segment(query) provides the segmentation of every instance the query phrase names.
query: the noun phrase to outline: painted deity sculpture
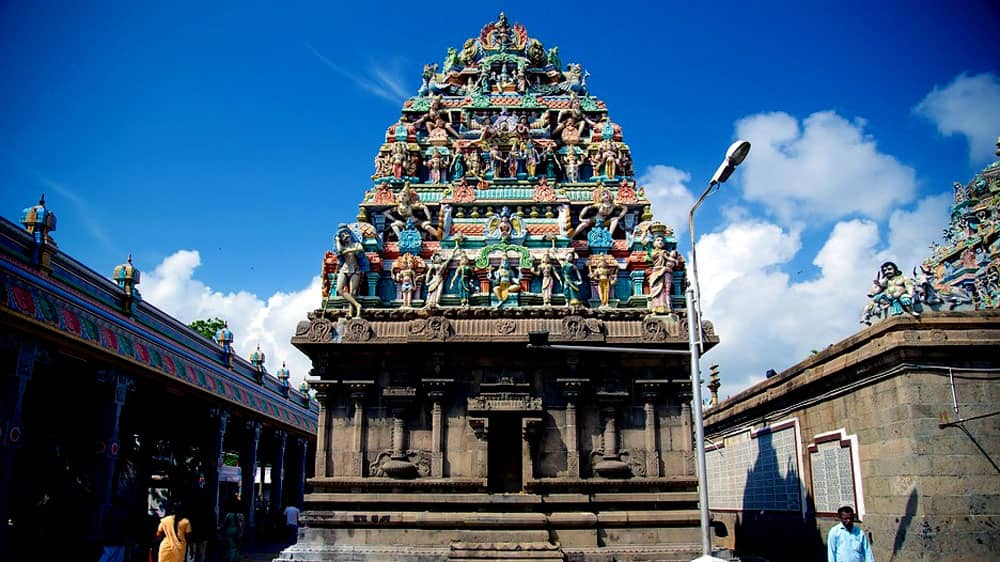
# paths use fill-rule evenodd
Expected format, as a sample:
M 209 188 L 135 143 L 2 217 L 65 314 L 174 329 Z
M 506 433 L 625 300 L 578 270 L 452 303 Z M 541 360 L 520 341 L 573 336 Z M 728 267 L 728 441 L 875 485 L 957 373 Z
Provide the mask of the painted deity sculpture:
M 470 297 L 476 293 L 476 280 L 475 269 L 471 260 L 465 252 L 462 252 L 453 277 L 449 285 L 449 289 L 455 289 L 457 283 L 457 293 L 463 306 L 468 305 Z
M 496 306 L 500 307 L 508 303 L 508 299 L 518 294 L 520 290 L 519 284 L 520 277 L 515 270 L 510 268 L 505 257 L 501 259 L 496 271 L 492 275 L 494 286 L 492 290 L 496 301 Z
M 562 168 L 561 163 L 551 144 L 547 144 L 540 155 L 540 161 L 542 165 L 545 176 L 550 179 L 555 179 L 557 171 Z
M 596 287 L 601 307 L 608 307 L 614 286 L 617 282 L 618 266 L 616 261 L 610 256 L 606 254 L 593 255 L 588 262 L 588 273 L 592 283 Z
M 430 262 L 427 267 L 424 278 L 427 294 L 425 301 L 425 307 L 432 308 L 439 306 L 440 299 L 444 289 L 449 265 L 459 249 L 456 242 L 456 246 L 447 257 L 443 257 L 443 252 L 439 251 L 433 254 Z
M 412 219 L 414 227 L 424 231 L 433 238 L 437 240 L 437 232 L 431 223 L 431 216 L 428 207 L 420 202 L 419 195 L 407 181 L 396 197 L 396 204 L 393 208 L 386 210 L 383 214 L 389 220 L 389 224 L 398 239 L 402 230 L 407 224 L 407 219 Z
M 666 232 L 655 235 L 647 257 L 650 265 L 647 275 L 649 290 L 649 297 L 648 306 L 650 311 L 656 314 L 664 314 L 671 310 L 670 296 L 673 283 L 673 272 L 683 267 L 684 260 L 680 253 L 667 244 Z
M 338 259 L 338 269 L 336 285 L 336 294 L 346 300 L 349 304 L 349 315 L 360 316 L 361 312 L 361 304 L 356 298 L 359 290 L 363 275 L 369 269 L 367 257 L 358 234 L 347 225 L 341 225 L 338 229 L 335 248 Z
M 465 155 L 459 151 L 455 151 L 454 155 L 453 155 L 450 167 L 452 178 L 456 179 L 460 179 L 464 177 L 466 172 Z
M 565 178 L 567 182 L 574 183 L 578 182 L 580 178 L 579 173 L 580 163 L 579 159 L 574 151 L 570 150 L 564 157 L 563 167 L 565 171 Z
M 598 187 L 594 192 L 594 203 L 583 208 L 579 216 L 580 223 L 573 233 L 574 237 L 594 226 L 598 218 L 608 226 L 609 232 L 613 235 L 617 228 L 620 220 L 624 218 L 627 211 L 626 207 L 614 204 L 612 191 L 599 182 Z
M 436 149 L 427 161 L 428 175 L 428 182 L 434 184 L 439 184 L 446 180 L 446 164 L 440 153 Z
M 571 248 L 561 262 L 561 280 L 566 306 L 576 305 L 580 305 L 580 292 L 583 281 L 582 276 L 576 264 L 576 254 Z
M 553 259 L 550 252 L 546 252 L 540 259 L 539 264 L 532 270 L 535 274 L 541 277 L 541 292 L 544 306 L 550 306 L 555 282 L 563 283 L 559 271 L 558 266 L 553 264 Z
M 393 265 L 392 269 L 393 279 L 398 283 L 398 293 L 402 302 L 402 308 L 410 308 L 412 305 L 412 298 L 414 293 L 417 289 L 417 284 L 419 260 L 420 259 L 411 254 L 403 254 Z
M 862 322 L 870 323 L 871 318 L 883 315 L 893 316 L 905 313 L 917 317 L 919 313 L 914 306 L 915 287 L 913 280 L 905 276 L 894 262 L 888 261 L 881 265 L 878 274 L 868 295 L 871 299 L 864 312 Z

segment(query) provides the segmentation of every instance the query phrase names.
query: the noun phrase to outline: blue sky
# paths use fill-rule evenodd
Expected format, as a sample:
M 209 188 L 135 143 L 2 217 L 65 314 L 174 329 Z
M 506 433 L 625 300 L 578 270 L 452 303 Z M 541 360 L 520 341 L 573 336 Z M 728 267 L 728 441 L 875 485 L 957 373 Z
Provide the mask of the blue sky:
M 337 224 L 351 220 L 369 183 L 374 152 L 405 97 L 416 93 L 423 63 L 440 62 L 449 46 L 459 47 L 502 9 L 548 47 L 559 45 L 562 61 L 583 63 L 592 93 L 607 102 L 656 201 L 655 212 L 684 230 L 680 220 L 736 135 L 750 136 L 755 146 L 745 166 L 698 213 L 706 312 L 726 342 L 708 360 L 721 362 L 727 391 L 739 390 L 769 367 L 780 369 L 854 331 L 873 262 L 886 256 L 913 261 L 945 225 L 949 187 L 992 160 L 993 141 L 1000 132 L 1000 81 L 996 61 L 1000 10 L 994 2 L 793 2 L 637 3 L 608 11 L 608 4 L 470 3 L 421 5 L 385 2 L 346 7 L 329 4 L 14 2 L 0 6 L 0 207 L 0 214 L 13 220 L 43 192 L 59 217 L 59 247 L 103 273 L 131 254 L 146 273 L 146 299 L 186 320 L 214 314 L 233 317 L 247 354 L 258 341 L 273 347 L 272 360 L 288 359 L 302 376 L 306 363 L 287 347 L 294 321 L 319 303 L 314 277 Z M 811 310 L 798 324 L 788 319 L 791 306 Z

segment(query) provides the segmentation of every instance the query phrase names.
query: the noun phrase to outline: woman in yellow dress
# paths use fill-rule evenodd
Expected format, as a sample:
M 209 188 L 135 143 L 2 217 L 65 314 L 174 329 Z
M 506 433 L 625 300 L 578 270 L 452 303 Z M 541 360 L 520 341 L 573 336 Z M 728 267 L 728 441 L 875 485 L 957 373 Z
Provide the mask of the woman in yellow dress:
M 190 521 L 185 517 L 182 509 L 178 506 L 174 509 L 174 514 L 166 516 L 161 519 L 156 532 L 156 538 L 161 539 L 158 558 L 159 562 L 184 562 L 187 544 L 187 538 L 191 531 Z

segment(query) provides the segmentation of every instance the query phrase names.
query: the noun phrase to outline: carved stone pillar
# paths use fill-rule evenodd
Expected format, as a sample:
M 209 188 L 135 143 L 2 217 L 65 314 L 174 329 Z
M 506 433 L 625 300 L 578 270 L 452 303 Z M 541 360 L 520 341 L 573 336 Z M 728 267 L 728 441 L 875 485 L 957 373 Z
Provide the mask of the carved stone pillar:
M 329 413 L 331 396 L 335 382 L 329 381 L 315 381 L 309 384 L 316 390 L 316 398 L 319 404 L 319 408 L 317 428 L 317 441 L 314 476 L 318 478 L 328 477 L 334 475 L 331 456 L 332 449 L 331 420 Z
M 215 523 L 218 523 L 220 513 L 219 504 L 219 494 L 220 472 L 223 465 L 224 439 L 230 416 L 229 411 L 219 408 L 211 408 L 209 412 L 209 417 L 214 423 L 214 430 L 211 434 L 207 459 L 206 490 L 215 515 Z
M 522 475 L 522 485 L 526 485 L 529 482 L 534 479 L 534 460 L 537 451 L 539 438 L 539 429 L 542 419 L 537 417 L 526 417 L 522 419 Z
M 108 391 L 107 401 L 99 405 L 101 411 L 95 451 L 97 455 L 94 473 L 94 490 L 98 505 L 99 523 L 110 506 L 115 468 L 120 446 L 118 435 L 121 412 L 129 388 L 133 386 L 133 381 L 128 375 L 112 370 L 98 372 L 98 384 L 107 385 L 103 390 Z
M 564 438 L 566 446 L 566 471 L 565 476 L 571 478 L 580 478 L 579 440 L 577 426 L 577 402 L 587 383 L 588 379 L 576 378 L 568 378 L 566 379 L 557 379 L 557 383 L 561 388 L 563 395 L 567 401 L 565 416 L 565 433 Z
M 44 353 L 40 345 L 31 340 L 20 340 L 18 347 L 16 365 L 13 377 L 4 377 L 1 398 L 11 410 L 3 412 L 4 418 L 0 420 L 2 435 L 0 435 L 0 459 L 2 459 L 0 481 L 0 543 L 7 544 L 6 535 L 9 510 L 9 500 L 13 466 L 16 454 L 21 445 L 24 437 L 23 416 L 23 399 L 36 365 Z
M 443 449 L 444 437 L 443 412 L 441 403 L 449 387 L 455 379 L 435 378 L 433 379 L 423 379 L 422 384 L 427 397 L 432 400 L 431 415 L 432 426 L 431 431 L 432 444 L 431 457 L 431 478 L 443 478 L 443 467 L 444 453 Z
M 255 518 L 255 485 L 257 462 L 257 455 L 262 426 L 260 422 L 255 420 L 247 420 L 245 427 L 247 431 L 246 440 L 240 454 L 241 478 L 241 498 L 248 531 L 252 539 L 253 531 L 256 525 Z
M 304 437 L 300 437 L 296 439 L 296 443 L 299 449 L 298 466 L 298 472 L 297 487 L 294 500 L 295 505 L 301 509 L 304 507 L 304 495 L 306 479 L 306 469 L 308 450 L 308 439 Z
M 479 418 L 469 418 L 469 423 L 473 430 L 478 442 L 476 465 L 474 473 L 477 477 L 485 479 L 488 474 L 488 440 L 489 420 L 486 416 Z
M 374 380 L 344 382 L 348 387 L 354 410 L 353 421 L 353 429 L 350 454 L 350 476 L 364 477 L 365 441 L 365 401 L 370 387 L 374 385 Z
M 670 384 L 670 380 L 659 379 L 655 380 L 637 380 L 636 384 L 644 401 L 644 416 L 645 422 L 644 435 L 646 454 L 646 477 L 660 477 L 659 451 L 657 447 L 657 422 L 655 404 L 663 389 Z
M 431 475 L 434 479 L 443 477 L 443 459 L 442 440 L 443 436 L 442 417 L 442 410 L 440 398 L 433 401 L 431 412 L 432 416 L 432 460 Z
M 286 503 L 283 498 L 285 474 L 284 465 L 285 467 L 284 459 L 286 450 L 287 436 L 287 432 L 276 430 L 273 435 L 275 444 L 274 457 L 271 470 L 271 500 L 270 505 L 272 513 L 280 513 Z
M 392 450 L 393 457 L 402 457 L 404 453 L 405 437 L 405 421 L 403 418 L 404 412 L 402 408 L 398 408 L 393 410 Z

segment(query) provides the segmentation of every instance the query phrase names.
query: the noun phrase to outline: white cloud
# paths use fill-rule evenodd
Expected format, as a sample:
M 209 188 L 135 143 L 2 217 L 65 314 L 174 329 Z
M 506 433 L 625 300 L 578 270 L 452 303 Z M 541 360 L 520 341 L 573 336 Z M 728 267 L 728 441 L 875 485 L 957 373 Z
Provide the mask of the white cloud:
M 942 135 L 951 136 L 957 133 L 965 136 L 969 144 L 969 158 L 973 164 L 988 162 L 992 160 L 996 138 L 1000 124 L 1000 78 L 991 73 L 984 73 L 972 76 L 962 73 L 949 84 L 942 88 L 937 86 L 914 108 L 914 112 L 925 117 L 934 123 Z
M 362 75 L 338 65 L 315 49 L 312 45 L 306 44 L 307 48 L 322 62 L 335 73 L 349 80 L 356 86 L 376 96 L 398 105 L 417 91 L 410 92 L 402 85 L 403 80 L 399 76 L 398 64 L 392 70 L 379 64 L 372 63 L 368 76 Z
M 775 265 L 786 263 L 798 252 L 801 244 L 797 233 L 786 233 L 777 225 L 761 222 L 748 221 L 732 224 L 721 232 L 704 235 L 698 241 L 697 248 L 699 259 L 699 285 L 703 302 L 709 302 L 736 280 L 749 271 L 765 271 Z
M 812 113 L 800 123 L 795 117 L 783 112 L 757 114 L 741 119 L 736 125 L 736 136 L 751 141 L 753 149 L 742 167 L 744 194 L 747 200 L 762 204 L 786 225 L 801 221 L 813 224 L 824 224 L 856 214 L 876 219 L 884 219 L 894 206 L 909 202 L 916 190 L 914 169 L 901 164 L 894 158 L 878 151 L 875 141 L 864 133 L 865 120 L 857 119 L 852 122 L 831 111 Z
M 819 273 L 811 279 L 797 280 L 779 269 L 797 255 L 801 247 L 799 234 L 770 223 L 750 220 L 731 224 L 722 231 L 700 237 L 697 247 L 705 318 L 713 321 L 722 343 L 706 357 L 705 364 L 719 363 L 723 374 L 723 396 L 733 394 L 758 381 L 767 369 L 782 370 L 806 358 L 812 350 L 820 350 L 853 334 L 860 328 L 859 319 L 872 280 L 880 263 L 892 259 L 907 273 L 931 252 L 927 247 L 947 220 L 948 195 L 936 195 L 919 200 L 911 210 L 897 209 L 890 216 L 885 238 L 880 235 L 879 225 L 870 220 L 854 219 L 836 223 L 812 261 Z
M 686 232 L 687 214 L 694 202 L 694 197 L 685 184 L 690 181 L 691 177 L 689 173 L 669 166 L 661 165 L 655 165 L 647 168 L 638 179 L 638 184 L 645 187 L 646 196 L 650 201 L 655 219 L 674 228 L 677 233 Z
M 315 276 L 303 290 L 291 293 L 277 292 L 265 298 L 244 291 L 224 293 L 213 289 L 194 277 L 195 272 L 201 263 L 200 253 L 195 250 L 180 250 L 165 258 L 150 274 L 144 275 L 142 286 L 143 299 L 187 324 L 195 320 L 218 317 L 227 321 L 235 339 L 234 346 L 237 354 L 245 358 L 259 345 L 266 355 L 268 372 L 274 373 L 284 361 L 291 372 L 293 387 L 306 377 L 311 366 L 309 359 L 289 343 L 298 322 L 306 319 L 307 312 L 318 307 L 320 295 L 320 278 Z

